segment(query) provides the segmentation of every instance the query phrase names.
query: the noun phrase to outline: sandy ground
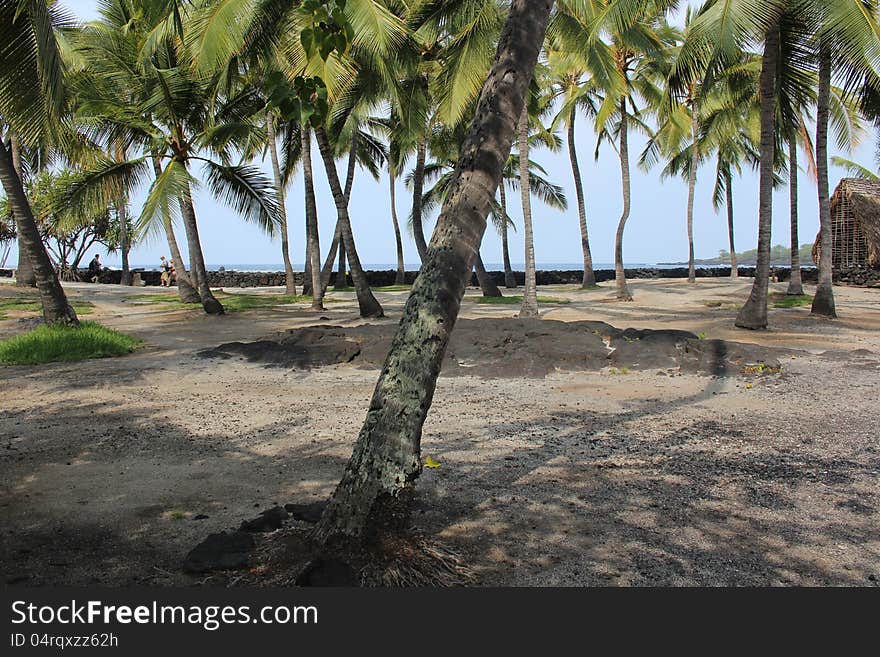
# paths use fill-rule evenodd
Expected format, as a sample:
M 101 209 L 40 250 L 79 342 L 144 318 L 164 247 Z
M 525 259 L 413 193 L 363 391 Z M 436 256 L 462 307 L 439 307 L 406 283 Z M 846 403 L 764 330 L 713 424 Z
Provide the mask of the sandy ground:
M 683 281 L 632 281 L 635 303 L 612 303 L 610 287 L 584 292 L 571 287 L 541 288 L 540 294 L 572 300 L 568 306 L 544 306 L 542 316 L 563 321 L 603 320 L 619 328 L 676 328 L 717 338 L 804 350 L 775 375 L 710 377 L 660 370 L 625 373 L 554 371 L 544 378 L 486 379 L 473 376 L 441 377 L 424 433 L 423 452 L 441 463 L 419 479 L 415 525 L 463 555 L 484 585 L 876 585 L 880 574 L 880 451 L 877 384 L 880 367 L 880 291 L 836 287 L 840 321 L 811 319 L 808 308 L 770 310 L 772 330 L 756 333 L 733 329 L 734 310 L 708 308 L 706 300 L 744 301 L 751 282 L 708 279 L 692 287 Z M 351 293 L 318 316 L 297 305 L 213 318 L 194 311 L 133 305 L 128 296 L 139 292 L 114 286 L 69 285 L 70 294 L 95 302 L 94 319 L 142 338 L 147 346 L 128 357 L 75 364 L 0 368 L 0 568 L 7 584 L 169 585 L 205 581 L 180 572 L 182 557 L 209 533 L 232 528 L 272 505 L 326 499 L 341 476 L 378 373 L 346 364 L 305 371 L 199 357 L 196 352 L 227 342 L 255 340 L 282 330 L 319 323 L 352 326 L 360 323 Z M 513 317 L 517 306 L 483 306 L 465 300 L 462 317 Z M 398 321 L 406 293 L 379 293 L 391 325 Z M 0 338 L 23 330 L 18 314 L 0 322 Z

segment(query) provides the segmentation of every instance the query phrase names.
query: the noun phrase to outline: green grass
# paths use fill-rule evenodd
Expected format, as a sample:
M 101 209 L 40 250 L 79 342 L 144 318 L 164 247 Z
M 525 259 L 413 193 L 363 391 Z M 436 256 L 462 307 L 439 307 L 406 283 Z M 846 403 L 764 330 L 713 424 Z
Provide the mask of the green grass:
M 410 291 L 412 287 L 411 285 L 392 285 L 388 286 L 373 288 L 377 291 L 382 292 L 399 292 Z
M 35 297 L 22 295 L 22 296 L 0 298 L 0 319 L 5 319 L 7 315 L 6 311 L 12 311 L 34 313 L 42 313 L 42 307 L 39 299 Z M 78 315 L 87 315 L 93 312 L 94 304 L 87 301 L 73 301 L 73 307 Z
M 813 296 L 807 295 L 792 295 L 774 294 L 771 298 L 774 308 L 793 308 L 811 305 L 813 301 Z
M 217 291 L 214 295 L 228 313 L 235 313 L 255 309 L 263 309 L 292 304 L 311 304 L 312 296 L 276 294 L 242 294 L 221 292 Z M 183 303 L 175 294 L 157 294 L 130 295 L 125 298 L 137 305 L 160 305 L 164 309 L 195 308 L 202 308 L 200 303 L 191 304 Z M 340 301 L 324 297 L 325 303 L 332 303 Z
M 34 365 L 52 362 L 74 362 L 92 358 L 100 358 L 124 355 L 133 351 L 139 346 L 140 341 L 127 335 L 112 330 L 93 322 L 82 322 L 78 328 L 59 324 L 42 325 L 28 332 L 0 342 L 0 364 L 9 365 Z
M 493 297 L 473 297 L 470 299 L 476 303 L 494 305 L 512 305 L 521 304 L 523 297 L 514 295 L 515 296 Z M 570 300 L 551 297 L 538 296 L 537 300 L 540 303 L 554 305 L 560 305 L 571 304 Z

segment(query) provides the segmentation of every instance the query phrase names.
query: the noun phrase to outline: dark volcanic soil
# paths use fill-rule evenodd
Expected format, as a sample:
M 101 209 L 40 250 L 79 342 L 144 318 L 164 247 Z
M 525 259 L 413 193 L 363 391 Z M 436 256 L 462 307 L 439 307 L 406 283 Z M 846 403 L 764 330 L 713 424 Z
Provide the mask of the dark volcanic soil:
M 607 367 L 630 370 L 675 369 L 685 372 L 712 375 L 741 374 L 746 367 L 764 366 L 767 370 L 779 370 L 779 358 L 791 355 L 792 351 L 721 340 L 706 340 L 693 333 L 677 330 L 656 330 L 618 329 L 606 323 L 593 321 L 565 322 L 542 319 L 495 319 L 459 320 L 452 337 L 443 366 L 444 375 L 470 375 L 485 378 L 543 378 L 553 371 L 598 371 Z M 306 370 L 316 367 L 349 363 L 369 369 L 381 369 L 397 326 L 385 324 L 352 327 L 324 326 L 294 329 L 265 340 L 227 343 L 201 352 L 202 356 L 214 358 L 241 357 L 250 362 Z

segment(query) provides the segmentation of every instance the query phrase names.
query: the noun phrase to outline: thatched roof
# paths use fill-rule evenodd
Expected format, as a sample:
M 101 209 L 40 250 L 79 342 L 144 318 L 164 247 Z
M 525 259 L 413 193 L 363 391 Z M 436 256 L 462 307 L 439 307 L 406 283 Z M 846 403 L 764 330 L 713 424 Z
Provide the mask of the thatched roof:
M 880 181 L 867 180 L 856 178 L 846 178 L 840 182 L 831 199 L 832 216 L 837 206 L 845 197 L 848 201 L 853 217 L 859 224 L 867 243 L 867 264 L 871 267 L 880 268 Z

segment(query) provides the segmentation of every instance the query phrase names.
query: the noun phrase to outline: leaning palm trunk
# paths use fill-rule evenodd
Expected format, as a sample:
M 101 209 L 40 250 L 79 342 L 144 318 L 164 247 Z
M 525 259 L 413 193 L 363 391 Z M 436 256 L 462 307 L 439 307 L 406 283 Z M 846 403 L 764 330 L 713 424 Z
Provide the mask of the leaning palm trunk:
M 418 142 L 416 163 L 413 175 L 412 227 L 413 234 L 420 260 L 424 262 L 427 252 L 427 245 L 425 240 L 422 219 L 423 210 L 422 205 L 422 197 L 424 185 L 424 178 L 427 146 L 425 137 L 421 137 Z
M 311 155 L 311 132 L 308 126 L 304 126 L 301 131 L 301 145 L 305 191 L 305 210 L 309 265 L 309 270 L 313 310 L 323 310 L 324 287 L 321 280 L 320 257 L 320 248 L 318 226 L 317 208 L 315 195 Z
M 789 142 L 790 209 L 790 224 L 791 246 L 790 261 L 791 273 L 787 295 L 804 295 L 799 253 L 798 219 L 798 170 L 796 141 L 792 138 Z
M 323 128 L 317 128 L 315 132 L 324 165 L 337 210 L 339 228 L 340 232 L 340 243 L 345 249 L 350 263 L 350 267 L 360 311 L 361 317 L 380 317 L 384 316 L 382 308 L 371 291 L 357 254 L 350 223 L 348 212 L 348 203 L 340 183 L 336 169 L 331 145 Z
M 492 278 L 491 278 L 486 270 L 479 253 L 478 252 L 474 267 L 481 290 L 484 297 L 496 298 L 503 297 L 502 293 Z
M 731 278 L 735 279 L 738 278 L 738 266 L 735 248 L 734 223 L 734 202 L 732 186 L 732 179 L 728 175 L 726 183 L 726 195 L 727 217 L 729 243 L 731 266 Z
M 78 325 L 78 318 L 69 303 L 41 239 L 33 213 L 24 191 L 21 180 L 13 165 L 11 156 L 0 139 L 0 180 L 15 219 L 18 233 L 19 245 L 28 259 L 34 272 L 42 306 L 44 322 L 49 323 L 61 322 L 74 325 Z
M 294 273 L 290 257 L 287 215 L 285 204 L 285 192 L 282 180 L 277 150 L 274 118 L 270 110 L 266 117 L 267 139 L 272 166 L 276 195 L 279 200 L 279 208 L 282 256 L 285 272 L 285 292 L 289 295 L 296 295 L 296 290 Z
M 812 306 L 812 314 L 833 318 L 837 318 L 833 289 L 833 242 L 829 190 L 828 157 L 828 132 L 831 71 L 832 66 L 830 53 L 827 47 L 823 44 L 820 51 L 819 86 L 817 102 L 816 157 L 818 185 L 821 250 L 819 261 L 819 280 Z
M 523 299 L 519 315 L 521 317 L 537 317 L 539 314 L 536 285 L 536 274 L 530 196 L 529 145 L 528 139 L 529 127 L 528 107 L 525 107 L 519 120 L 518 137 L 520 190 L 522 202 L 525 249 L 525 281 Z
M 395 186 L 396 174 L 389 163 L 390 198 L 391 210 L 391 215 L 395 237 L 396 246 L 397 268 L 395 280 L 395 285 L 401 285 L 405 284 L 405 268 L 402 238 L 396 208 L 396 193 Z
M 420 442 L 422 428 L 430 406 L 445 352 L 486 226 L 486 222 L 513 140 L 517 121 L 524 106 L 524 98 L 542 43 L 553 0 L 513 0 L 506 26 L 499 43 L 496 60 L 485 83 L 470 132 L 462 148 L 455 175 L 428 252 L 394 338 L 351 459 L 317 527 L 315 536 L 326 543 L 335 538 L 347 543 L 372 538 L 377 531 L 397 529 L 406 523 L 415 482 L 421 471 Z
M 188 188 L 180 199 L 181 212 L 186 233 L 190 259 L 190 265 L 203 308 L 207 314 L 224 314 L 224 308 L 213 295 L 210 289 L 203 254 L 201 248 L 196 217 L 190 191 Z
M 171 218 L 167 208 L 163 208 L 162 215 L 163 226 L 172 259 L 175 266 L 179 298 L 184 303 L 201 303 L 201 299 L 184 264 L 174 232 Z M 151 157 L 155 175 L 157 179 L 161 176 L 162 170 L 158 154 L 152 152 Z
M 322 290 L 322 294 L 324 294 L 329 285 L 338 250 L 340 245 L 341 223 L 338 219 L 327 257 L 321 270 L 320 278 Z
M 356 165 L 357 147 L 358 143 L 357 138 L 357 132 L 352 137 L 350 147 L 346 180 L 344 191 L 344 195 L 346 207 L 350 207 L 351 194 L 353 186 Z M 338 273 L 334 285 L 334 289 L 341 290 L 348 287 L 346 260 L 346 253 L 344 241 L 338 243 Z
M 756 330 L 767 328 L 767 308 L 769 283 L 770 251 L 772 219 L 772 201 L 776 121 L 775 112 L 776 97 L 775 90 L 776 72 L 779 56 L 780 29 L 778 23 L 768 29 L 765 39 L 760 81 L 761 111 L 760 173 L 759 194 L 759 221 L 756 272 L 753 286 L 749 297 L 734 322 L 737 327 Z
M 503 262 L 505 278 L 505 287 L 512 289 L 518 288 L 516 278 L 511 266 L 509 250 L 507 205 L 504 181 L 499 186 L 500 202 L 502 218 L 502 230 L 501 228 Z
M 35 274 L 26 250 L 23 246 L 20 237 L 18 239 L 18 265 L 16 271 L 16 286 L 21 287 L 36 287 L 36 279 Z M 21 164 L 21 151 L 20 143 L 17 137 L 14 133 L 10 132 L 10 150 L 14 169 L 20 181 L 24 184 L 24 179 Z
M 334 290 L 345 290 L 348 286 L 347 281 L 346 253 L 343 241 L 338 244 L 338 260 L 337 275 L 334 284 Z
M 699 152 L 697 144 L 697 140 L 699 131 L 699 122 L 696 105 L 695 103 L 693 108 L 692 133 L 692 155 L 688 183 L 687 222 L 687 229 L 689 249 L 688 283 L 696 283 L 694 239 L 693 223 L 695 192 L 697 176 L 697 169 L 699 165 Z
M 568 128 L 568 147 L 578 206 L 578 214 L 583 256 L 584 271 L 582 281 L 582 289 L 588 289 L 597 285 L 593 268 L 586 217 L 585 197 L 576 149 L 575 138 L 575 124 L 577 113 L 573 107 L 569 115 Z
M 621 166 L 621 173 L 623 204 L 622 214 L 617 228 L 615 240 L 615 270 L 616 292 L 617 299 L 632 302 L 633 298 L 628 288 L 626 280 L 623 257 L 623 239 L 625 226 L 630 214 L 631 202 L 631 188 L 628 146 L 628 115 L 626 105 L 627 101 L 625 97 L 621 99 L 620 140 L 619 155 Z

